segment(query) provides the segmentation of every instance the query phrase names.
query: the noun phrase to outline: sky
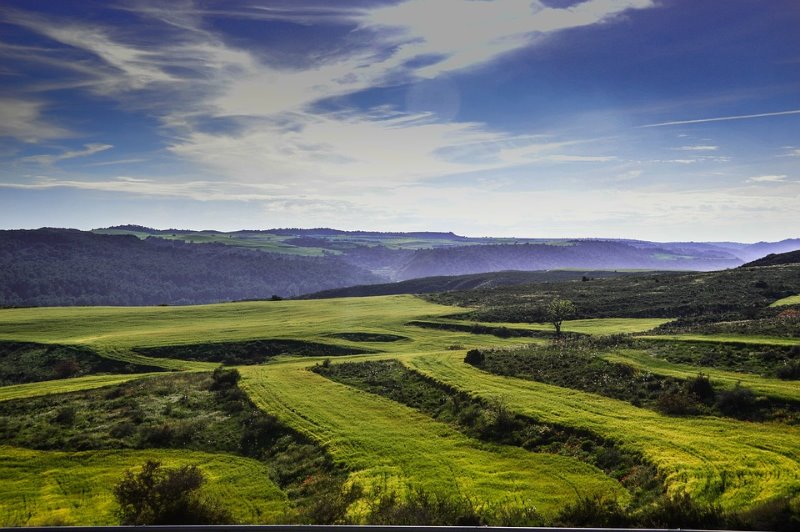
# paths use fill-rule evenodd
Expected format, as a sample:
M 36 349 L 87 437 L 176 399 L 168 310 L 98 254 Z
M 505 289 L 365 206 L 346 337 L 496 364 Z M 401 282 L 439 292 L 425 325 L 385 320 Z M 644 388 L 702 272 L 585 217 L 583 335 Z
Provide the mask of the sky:
M 72 227 L 86 229 L 129 223 L 153 227 L 222 230 L 310 227 L 391 231 L 450 231 L 469 236 L 566 237 L 613 237 L 668 241 L 756 241 L 800 237 L 800 4 L 797 0 L 264 0 L 188 1 L 0 0 L 0 228 Z

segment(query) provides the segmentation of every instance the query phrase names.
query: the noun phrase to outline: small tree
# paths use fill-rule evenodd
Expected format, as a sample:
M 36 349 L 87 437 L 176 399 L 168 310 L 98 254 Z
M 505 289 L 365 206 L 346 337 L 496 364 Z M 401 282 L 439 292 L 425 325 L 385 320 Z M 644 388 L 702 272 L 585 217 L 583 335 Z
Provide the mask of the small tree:
M 563 321 L 574 315 L 576 311 L 576 308 L 573 302 L 569 300 L 556 298 L 550 301 L 546 309 L 547 320 L 553 325 L 557 336 L 561 336 L 561 329 Z
M 233 522 L 229 512 L 210 500 L 200 498 L 198 492 L 205 480 L 203 473 L 195 466 L 185 466 L 175 469 L 163 469 L 159 461 L 148 460 L 137 475 L 131 470 L 125 471 L 123 478 L 113 489 L 114 496 L 120 506 L 119 513 L 122 525 L 202 524 L 227 524 Z

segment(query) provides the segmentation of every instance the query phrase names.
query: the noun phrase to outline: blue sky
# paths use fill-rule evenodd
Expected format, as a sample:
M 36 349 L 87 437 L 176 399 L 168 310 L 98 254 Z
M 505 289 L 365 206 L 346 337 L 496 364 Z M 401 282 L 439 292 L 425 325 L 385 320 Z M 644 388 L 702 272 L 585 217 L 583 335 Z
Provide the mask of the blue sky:
M 507 0 L 307 1 L 295 0 L 163 2 L 2 0 L 0 26 L 0 228 L 51 226 L 89 228 L 128 223 L 161 227 L 234 229 L 281 227 L 328 227 L 377 230 L 450 230 L 471 236 L 620 237 L 660 240 L 775 240 L 800 235 L 800 4 L 795 0 Z

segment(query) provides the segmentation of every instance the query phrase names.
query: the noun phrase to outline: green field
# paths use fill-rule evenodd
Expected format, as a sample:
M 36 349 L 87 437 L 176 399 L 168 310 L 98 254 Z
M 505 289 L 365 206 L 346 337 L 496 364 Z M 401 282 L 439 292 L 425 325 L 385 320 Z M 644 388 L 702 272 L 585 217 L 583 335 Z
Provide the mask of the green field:
M 694 377 L 700 372 L 708 376 L 712 383 L 721 385 L 727 388 L 732 388 L 738 383 L 760 394 L 776 398 L 800 402 L 800 385 L 796 382 L 762 377 L 750 374 L 703 367 L 701 371 L 697 367 L 681 364 L 675 364 L 656 358 L 643 351 L 626 349 L 613 352 L 615 353 L 600 355 L 607 361 L 620 363 L 659 375 L 671 376 L 685 379 Z
M 790 296 L 776 301 L 769 306 L 773 307 L 785 306 L 794 305 L 800 305 L 800 295 Z
M 669 417 L 621 401 L 526 380 L 488 374 L 462 362 L 467 351 L 474 348 L 513 348 L 546 339 L 516 338 L 407 326 L 412 320 L 468 324 L 446 317 L 464 309 L 430 303 L 410 295 L 301 301 L 250 302 L 184 307 L 101 307 L 0 309 L 0 340 L 86 346 L 103 357 L 177 371 L 210 371 L 217 363 L 145 356 L 137 349 L 201 344 L 224 353 L 227 342 L 279 339 L 296 340 L 367 350 L 368 354 L 329 357 L 331 362 L 396 359 L 436 381 L 489 401 L 500 399 L 510 410 L 555 425 L 581 430 L 615 441 L 656 466 L 670 494 L 688 493 L 699 503 L 714 503 L 732 511 L 783 496 L 797 497 L 800 486 L 800 428 L 784 424 L 748 422 L 710 417 Z M 402 494 L 415 489 L 466 497 L 483 505 L 529 504 L 548 517 L 580 497 L 609 496 L 624 504 L 632 498 L 617 480 L 573 457 L 477 441 L 449 425 L 396 402 L 327 379 L 307 370 L 326 356 L 276 356 L 264 364 L 239 367 L 242 388 L 257 406 L 325 448 L 335 463 L 346 471 L 349 481 L 369 489 L 386 485 Z M 210 476 L 209 492 L 237 501 L 236 516 L 242 522 L 276 522 L 294 519 L 288 496 L 271 482 L 264 463 L 238 456 L 152 449 L 64 453 L 0 447 L 0 517 L 8 524 L 105 524 L 114 522 L 110 488 L 125 468 L 141 464 L 146 457 L 156 457 L 168 463 L 200 463 Z M 794 401 L 800 400 L 797 383 L 714 369 L 667 363 L 636 350 L 616 350 L 605 358 L 657 374 L 689 379 L 702 370 L 717 384 L 730 387 L 739 381 L 759 393 Z M 0 387 L 0 402 L 58 394 L 59 402 L 69 403 L 69 392 L 112 386 L 165 373 L 97 375 Z M 643 333 L 671 320 L 658 318 L 607 318 L 565 321 L 564 331 L 595 335 Z M 798 341 L 770 338 L 677 335 L 647 337 L 663 341 L 684 340 L 793 345 Z M 484 323 L 488 326 L 547 331 L 553 328 L 544 324 Z M 350 508 L 351 519 L 364 515 L 364 500 Z
M 566 332 L 595 335 L 624 334 L 643 333 L 670 322 L 672 319 L 654 318 L 596 318 L 588 319 L 565 320 L 562 325 L 562 331 Z M 488 327 L 505 327 L 510 329 L 521 330 L 544 331 L 551 332 L 555 329 L 551 323 L 530 323 L 524 324 L 508 322 L 471 322 Z M 464 323 L 463 321 L 451 319 L 438 319 L 433 322 L 450 323 Z
M 285 496 L 270 480 L 264 465 L 254 460 L 219 454 L 168 450 L 138 451 L 102 451 L 71 453 L 38 451 L 0 446 L 0 526 L 109 525 L 118 523 L 114 513 L 115 505 L 109 488 L 119 479 L 122 471 L 139 466 L 148 459 L 158 460 L 170 467 L 193 464 L 199 464 L 209 480 L 204 492 L 222 501 L 228 501 L 226 505 L 239 521 L 250 523 L 271 523 L 284 521 L 292 512 Z
M 777 495 L 791 493 L 800 485 L 800 464 L 797 459 L 800 448 L 800 430 L 794 427 L 745 423 L 714 418 L 680 418 L 664 416 L 620 401 L 525 380 L 497 376 L 486 373 L 464 363 L 458 354 L 423 355 L 407 359 L 408 365 L 434 378 L 482 397 L 503 397 L 513 409 L 545 421 L 584 428 L 621 442 L 652 460 L 666 477 L 669 489 L 675 492 L 686 491 L 700 500 L 714 501 L 731 508 L 767 500 Z
M 625 498 L 622 487 L 596 469 L 569 458 L 555 455 L 529 453 L 516 447 L 490 446 L 473 440 L 402 405 L 337 384 L 306 370 L 309 362 L 287 362 L 259 367 L 243 368 L 244 388 L 257 404 L 308 435 L 325 443 L 335 458 L 355 469 L 353 479 L 367 486 L 387 481 L 394 486 L 420 487 L 429 491 L 459 493 L 484 501 L 497 503 L 506 500 L 530 500 L 542 512 L 551 513 L 565 500 L 577 495 L 612 494 Z
M 693 342 L 704 342 L 725 343 L 788 346 L 800 345 L 800 338 L 788 338 L 764 336 L 752 336 L 725 334 L 667 334 L 665 335 L 644 335 L 641 337 L 650 340 L 672 341 Z

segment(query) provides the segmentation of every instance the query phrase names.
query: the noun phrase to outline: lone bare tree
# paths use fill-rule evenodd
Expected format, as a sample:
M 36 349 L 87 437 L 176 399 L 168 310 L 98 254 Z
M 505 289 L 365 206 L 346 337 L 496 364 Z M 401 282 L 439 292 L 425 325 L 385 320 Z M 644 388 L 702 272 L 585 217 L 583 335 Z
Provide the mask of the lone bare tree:
M 554 325 L 556 336 L 561 336 L 561 329 L 563 321 L 574 315 L 576 311 L 576 307 L 571 300 L 555 298 L 548 303 L 546 310 L 547 321 Z

